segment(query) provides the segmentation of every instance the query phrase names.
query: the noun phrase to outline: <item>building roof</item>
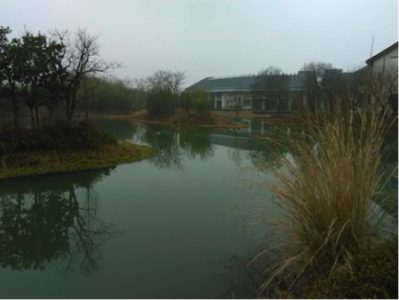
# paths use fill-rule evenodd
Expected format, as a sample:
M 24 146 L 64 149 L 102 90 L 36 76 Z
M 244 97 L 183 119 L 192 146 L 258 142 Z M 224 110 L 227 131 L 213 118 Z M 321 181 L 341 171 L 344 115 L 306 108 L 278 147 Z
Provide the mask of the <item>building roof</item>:
M 353 79 L 354 75 L 354 73 L 349 72 L 345 72 L 344 73 L 342 69 L 327 69 L 329 70 L 325 70 L 321 83 L 321 85 L 325 87 L 339 83 L 342 85 L 343 81 L 348 81 Z
M 393 49 L 398 48 L 398 42 L 395 43 L 378 53 L 370 58 L 366 60 L 366 64 L 369 65 L 373 64 L 374 61 L 385 54 Z
M 192 85 L 187 89 L 203 89 L 208 92 L 215 91 L 247 91 L 252 90 L 255 83 L 256 78 L 253 74 L 249 76 L 245 76 L 231 77 L 220 78 L 208 77 Z
M 218 92 L 241 91 L 253 91 L 257 76 L 255 75 L 246 75 L 248 76 L 227 77 L 221 78 L 207 77 L 196 83 L 187 88 L 188 90 L 193 89 L 202 89 L 208 92 Z M 305 80 L 306 72 L 301 71 L 294 75 L 288 75 L 288 90 L 300 90 L 305 88 Z

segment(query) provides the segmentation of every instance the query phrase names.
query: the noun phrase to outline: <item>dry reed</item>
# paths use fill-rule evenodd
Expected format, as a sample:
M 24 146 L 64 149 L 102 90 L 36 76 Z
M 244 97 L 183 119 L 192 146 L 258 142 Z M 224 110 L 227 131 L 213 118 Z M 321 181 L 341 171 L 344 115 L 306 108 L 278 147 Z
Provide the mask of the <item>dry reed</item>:
M 381 171 L 380 165 L 382 148 L 387 131 L 392 123 L 392 119 L 387 112 L 378 105 L 379 97 L 370 97 L 370 101 L 360 109 L 355 109 L 340 99 L 336 99 L 334 110 L 317 116 L 309 114 L 301 116 L 304 127 L 301 137 L 285 139 L 284 146 L 289 149 L 290 155 L 281 157 L 270 168 L 277 180 L 272 189 L 284 214 L 279 218 L 278 229 L 286 238 L 279 253 L 284 253 L 278 263 L 266 267 L 264 271 L 266 278 L 259 288 L 261 295 L 274 282 L 284 277 L 289 281 L 285 288 L 291 290 L 299 280 L 322 273 L 333 274 L 337 267 L 347 266 L 350 271 L 352 260 L 374 232 L 373 225 L 370 221 L 373 213 L 372 201 L 376 193 L 383 184 L 383 178 L 387 178 Z

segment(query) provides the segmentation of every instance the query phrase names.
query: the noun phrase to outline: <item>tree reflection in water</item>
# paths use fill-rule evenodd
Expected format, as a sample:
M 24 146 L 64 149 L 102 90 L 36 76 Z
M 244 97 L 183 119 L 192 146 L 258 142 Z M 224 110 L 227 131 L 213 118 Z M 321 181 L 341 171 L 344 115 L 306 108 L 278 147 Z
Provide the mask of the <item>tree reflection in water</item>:
M 213 149 L 212 145 L 210 141 L 210 131 L 196 131 L 194 132 L 186 131 L 180 133 L 179 146 L 184 150 L 186 155 L 191 159 L 199 158 L 204 161 L 208 160 L 209 158 L 213 156 Z
M 183 159 L 200 159 L 205 161 L 211 158 L 214 154 L 214 145 L 219 145 L 226 146 L 230 148 L 229 156 L 239 167 L 243 159 L 247 154 L 256 167 L 263 170 L 266 163 L 276 158 L 276 154 L 282 155 L 285 152 L 280 149 L 272 151 L 272 146 L 276 148 L 270 141 L 275 136 L 282 136 L 281 129 L 273 128 L 274 132 L 267 131 L 268 135 L 261 137 L 248 134 L 231 131 L 222 131 L 218 132 L 207 130 L 181 130 L 177 131 L 164 126 L 154 125 L 148 125 L 143 131 L 137 130 L 135 132 L 143 132 L 140 136 L 140 141 L 149 145 L 159 150 L 159 154 L 149 160 L 159 168 L 174 168 L 182 170 L 184 169 Z
M 182 162 L 184 158 L 194 159 L 198 157 L 203 160 L 209 159 L 213 154 L 213 148 L 210 139 L 210 133 L 207 131 L 178 131 L 162 126 L 151 125 L 147 127 L 142 137 L 142 141 L 159 150 L 159 154 L 150 160 L 159 168 L 174 168 L 182 170 L 184 167 Z
M 102 222 L 97 213 L 99 202 L 93 187 L 94 183 L 109 173 L 109 169 L 100 171 L 78 172 L 73 175 L 69 174 L 54 176 L 44 176 L 4 181 L 0 183 L 0 263 L 3 268 L 10 268 L 15 270 L 36 269 L 44 269 L 54 262 L 61 272 L 65 272 L 78 267 L 86 274 L 94 271 L 101 256 L 100 247 L 103 242 L 119 233 L 110 225 Z

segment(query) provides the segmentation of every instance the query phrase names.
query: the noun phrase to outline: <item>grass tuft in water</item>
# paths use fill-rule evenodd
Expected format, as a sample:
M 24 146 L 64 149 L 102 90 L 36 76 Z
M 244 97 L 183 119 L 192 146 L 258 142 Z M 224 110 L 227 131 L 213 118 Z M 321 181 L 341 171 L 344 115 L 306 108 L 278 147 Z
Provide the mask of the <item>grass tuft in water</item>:
M 330 279 L 343 269 L 349 274 L 353 274 L 354 262 L 369 244 L 370 238 L 376 234 L 376 222 L 372 222 L 375 207 L 373 199 L 389 176 L 380 170 L 381 152 L 385 137 L 392 123 L 392 118 L 376 104 L 378 99 L 375 99 L 361 109 L 355 110 L 337 99 L 334 111 L 328 114 L 316 115 L 305 114 L 302 119 L 304 126 L 302 134 L 295 138 L 291 137 L 284 141 L 284 147 L 288 148 L 290 154 L 279 158 L 270 168 L 277 179 L 272 189 L 283 212 L 277 225 L 277 229 L 285 238 L 279 248 L 280 258 L 275 264 L 264 266 L 263 272 L 265 280 L 259 285 L 260 295 L 266 295 L 266 291 L 272 287 L 278 290 L 273 296 L 284 290 L 286 294 L 301 296 L 301 292 L 307 284 L 323 274 Z M 264 251 L 255 260 L 261 256 L 269 251 Z

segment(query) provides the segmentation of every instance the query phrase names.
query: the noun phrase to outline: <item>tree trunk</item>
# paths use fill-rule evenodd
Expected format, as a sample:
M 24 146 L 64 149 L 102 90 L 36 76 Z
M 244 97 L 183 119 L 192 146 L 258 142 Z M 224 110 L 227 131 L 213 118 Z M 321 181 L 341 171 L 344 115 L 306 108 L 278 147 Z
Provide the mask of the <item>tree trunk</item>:
M 51 123 L 53 119 L 53 107 L 52 109 L 51 104 L 49 104 L 45 107 L 47 107 L 48 116 L 48 120 L 50 124 Z
M 189 118 L 190 116 L 191 118 L 190 108 L 189 110 L 188 106 L 185 106 L 185 110 Z
M 40 125 L 40 118 L 38 109 L 38 105 L 36 105 L 34 106 L 35 116 L 35 123 L 36 127 L 39 127 Z
M 70 109 L 68 117 L 68 121 L 71 122 L 72 122 L 73 117 L 75 109 L 76 101 L 76 95 L 74 95 L 71 100 L 72 100 L 70 104 Z
M 66 99 L 66 111 L 65 109 L 66 117 L 67 121 L 70 121 L 70 99 L 68 96 Z
M 15 92 L 14 90 L 13 92 L 12 98 L 13 106 L 13 117 L 14 129 L 17 129 L 19 127 L 18 118 L 18 106 L 16 97 Z
M 37 127 L 35 125 L 35 119 L 33 107 L 29 106 L 29 108 L 31 116 L 31 124 L 32 128 L 33 128 Z
M 85 120 L 87 124 L 89 120 L 88 109 L 88 101 L 86 96 L 85 98 Z
M 76 92 L 73 92 L 69 98 L 67 102 L 68 103 L 67 110 L 67 120 L 70 124 L 71 123 L 73 118 L 76 106 L 76 101 L 77 99 Z

